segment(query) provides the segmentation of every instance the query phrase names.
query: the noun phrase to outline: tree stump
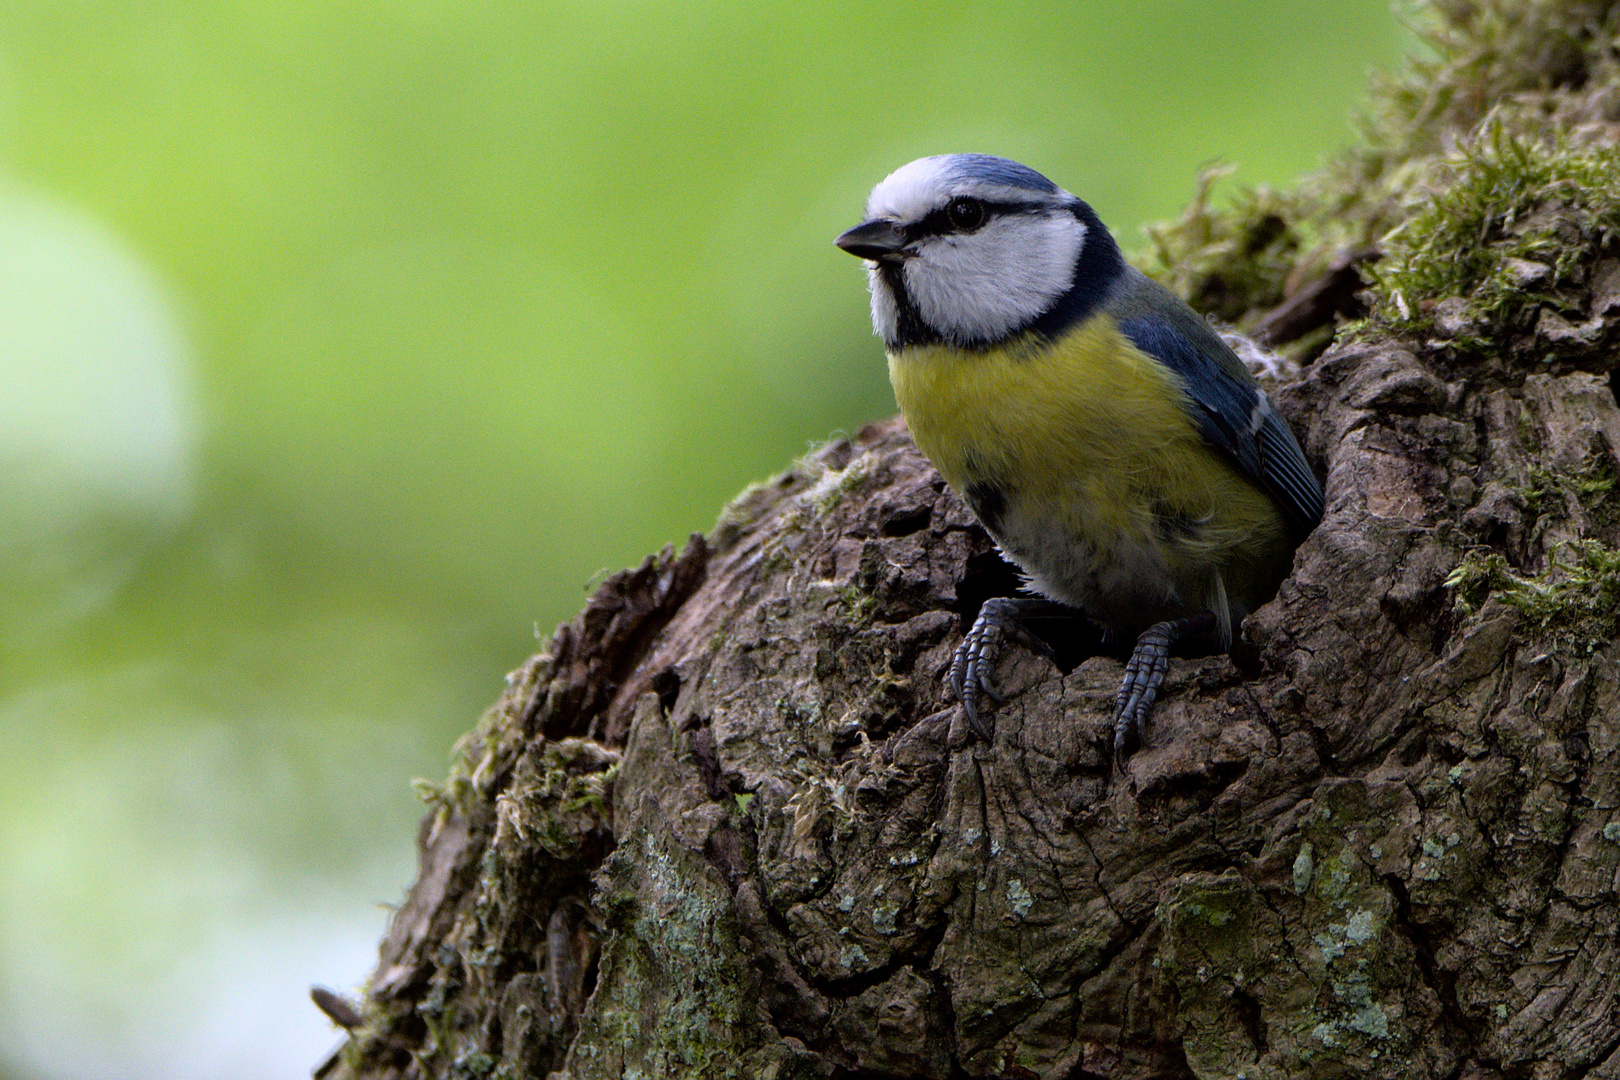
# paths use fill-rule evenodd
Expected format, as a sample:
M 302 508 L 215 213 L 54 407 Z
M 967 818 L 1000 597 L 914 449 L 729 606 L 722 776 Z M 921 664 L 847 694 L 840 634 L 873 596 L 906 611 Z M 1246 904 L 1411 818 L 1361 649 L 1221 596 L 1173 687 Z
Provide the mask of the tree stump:
M 1226 318 L 1271 329 L 1306 365 L 1274 394 L 1327 483 L 1328 511 L 1275 599 L 1248 619 L 1237 655 L 1173 660 L 1146 748 L 1121 761 L 1109 749 L 1118 658 L 1006 650 L 991 745 L 973 739 L 945 685 L 952 653 L 981 601 L 1017 585 L 974 520 L 892 420 L 827 446 L 729 506 L 715 530 L 607 581 L 462 742 L 462 762 L 432 797 L 420 837 L 421 875 L 393 921 L 348 1043 L 319 1072 L 338 1077 L 765 1078 L 1620 1077 L 1620 495 L 1612 491 L 1620 448 L 1620 164 L 1613 3 L 1444 4 L 1438 58 L 1383 93 L 1405 120 L 1291 203 L 1256 194 L 1223 216 L 1199 207 L 1205 259 L 1185 293 L 1230 296 L 1220 279 L 1250 281 Z M 1370 268 L 1366 235 L 1332 234 L 1334 218 L 1379 234 L 1402 221 Z

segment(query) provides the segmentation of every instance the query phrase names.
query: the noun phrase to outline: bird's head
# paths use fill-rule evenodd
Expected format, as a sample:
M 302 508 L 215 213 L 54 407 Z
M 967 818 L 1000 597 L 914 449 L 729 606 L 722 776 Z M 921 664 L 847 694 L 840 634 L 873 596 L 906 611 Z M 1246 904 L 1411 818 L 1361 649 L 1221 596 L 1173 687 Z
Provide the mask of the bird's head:
M 1116 248 L 1087 205 L 1034 170 L 1004 158 L 975 153 L 925 157 L 901 167 L 875 186 L 866 206 L 866 221 L 837 238 L 838 247 L 868 262 L 874 328 L 890 350 L 927 343 L 983 349 L 1031 328 L 1069 296 L 1084 268 L 1080 256 L 1089 243 Z

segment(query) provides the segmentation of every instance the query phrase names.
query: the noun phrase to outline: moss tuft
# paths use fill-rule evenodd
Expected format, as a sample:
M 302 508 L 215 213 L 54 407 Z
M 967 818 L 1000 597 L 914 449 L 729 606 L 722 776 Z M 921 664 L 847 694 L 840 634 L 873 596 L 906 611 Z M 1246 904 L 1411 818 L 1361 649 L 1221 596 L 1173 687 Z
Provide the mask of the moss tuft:
M 1303 214 L 1291 198 L 1268 188 L 1241 191 L 1229 208 L 1213 210 L 1210 195 L 1217 181 L 1235 171 L 1230 165 L 1207 168 L 1199 174 L 1194 199 L 1178 220 L 1148 226 L 1147 232 L 1153 247 L 1146 269 L 1199 310 L 1232 323 L 1249 311 L 1272 306 L 1283 301 L 1287 278 L 1297 265 L 1305 237 L 1302 232 Z
M 1580 150 L 1560 138 L 1549 145 L 1516 137 L 1500 122 L 1491 122 L 1479 137 L 1436 165 L 1425 204 L 1385 241 L 1385 258 L 1370 270 L 1375 282 L 1374 320 L 1400 333 L 1432 330 L 1437 312 L 1445 313 L 1455 326 L 1522 325 L 1544 304 L 1562 313 L 1577 309 L 1565 286 L 1581 282 L 1588 263 L 1620 234 L 1620 150 L 1610 147 Z M 1459 297 L 1466 307 L 1445 312 L 1441 304 Z
M 568 738 L 541 744 L 537 753 L 523 758 L 508 788 L 496 797 L 497 829 L 494 851 L 516 846 L 538 846 L 562 860 L 578 855 L 586 834 L 601 827 L 609 815 L 613 791 L 621 766 L 620 752 L 587 739 Z
M 1471 551 L 1445 581 L 1454 592 L 1457 611 L 1465 615 L 1475 612 L 1492 596 L 1517 611 L 1559 651 L 1588 655 L 1613 639 L 1620 624 L 1620 551 L 1597 540 L 1580 540 L 1569 543 L 1560 551 L 1568 558 L 1555 558 L 1544 573 L 1528 577 L 1517 574 L 1499 552 Z
M 1423 47 L 1398 75 L 1376 81 L 1372 105 L 1361 122 L 1374 163 L 1399 163 L 1442 153 L 1447 135 L 1476 129 L 1493 113 L 1510 110 L 1516 129 L 1525 133 L 1556 127 L 1575 127 L 1585 118 L 1573 94 L 1594 82 L 1612 82 L 1617 60 L 1613 43 L 1620 26 L 1620 4 L 1607 0 L 1435 0 L 1408 18 Z
M 1527 485 L 1514 491 L 1522 500 L 1528 514 L 1538 519 L 1548 516 L 1569 517 L 1576 507 L 1594 525 L 1601 527 L 1612 526 L 1620 517 L 1620 507 L 1611 495 L 1617 479 L 1613 461 L 1608 454 L 1598 451 L 1574 470 L 1556 470 L 1538 466 L 1530 466 Z
M 1360 121 L 1362 144 L 1335 157 L 1291 192 L 1241 190 L 1226 206 L 1212 206 L 1211 186 L 1231 169 L 1205 170 L 1190 209 L 1174 222 L 1151 227 L 1144 268 L 1202 311 L 1246 328 L 1267 328 L 1264 316 L 1355 252 L 1377 244 L 1388 256 L 1373 273 L 1374 323 L 1401 333 L 1430 330 L 1438 318 L 1451 328 L 1446 336 L 1467 345 L 1469 326 L 1545 304 L 1562 313 L 1572 305 L 1558 293 L 1584 258 L 1614 234 L 1620 191 L 1620 162 L 1613 147 L 1620 137 L 1620 49 L 1620 1 L 1603 0 L 1440 0 L 1409 17 L 1422 47 L 1397 75 L 1377 79 Z M 1337 319 L 1360 317 L 1356 304 L 1339 302 L 1290 349 L 1299 358 L 1317 354 Z

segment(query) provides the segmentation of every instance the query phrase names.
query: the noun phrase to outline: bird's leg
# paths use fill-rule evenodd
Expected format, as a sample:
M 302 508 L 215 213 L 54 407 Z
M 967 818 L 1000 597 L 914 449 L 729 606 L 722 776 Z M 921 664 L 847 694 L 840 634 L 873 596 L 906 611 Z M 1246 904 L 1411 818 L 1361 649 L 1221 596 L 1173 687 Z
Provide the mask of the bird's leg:
M 987 742 L 992 741 L 990 728 L 980 709 L 980 694 L 994 702 L 1000 702 L 1002 697 L 991 681 L 991 673 L 1004 638 L 1010 635 L 1049 658 L 1054 655 L 1050 647 L 1023 625 L 1025 619 L 1043 616 L 1075 617 L 1080 614 L 1077 610 L 1052 600 L 1022 597 L 994 597 L 982 603 L 976 619 L 954 656 L 949 676 L 950 682 L 974 732 Z
M 1215 629 L 1216 621 L 1213 613 L 1205 613 L 1155 624 L 1141 634 L 1126 665 L 1121 685 L 1117 693 L 1114 732 L 1115 759 L 1123 759 L 1128 733 L 1134 730 L 1141 745 L 1146 743 L 1145 724 L 1165 675 L 1171 646 L 1183 638 Z

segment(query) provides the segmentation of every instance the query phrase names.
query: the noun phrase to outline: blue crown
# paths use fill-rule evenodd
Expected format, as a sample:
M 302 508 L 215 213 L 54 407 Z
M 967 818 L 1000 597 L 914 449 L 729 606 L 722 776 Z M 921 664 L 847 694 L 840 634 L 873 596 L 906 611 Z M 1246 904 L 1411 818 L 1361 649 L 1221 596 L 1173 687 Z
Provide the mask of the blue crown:
M 983 154 L 951 154 L 951 173 L 958 178 L 981 180 L 996 184 L 1010 186 L 1050 195 L 1059 191 L 1058 187 L 1043 175 L 1028 167 L 1012 160 L 996 156 Z

